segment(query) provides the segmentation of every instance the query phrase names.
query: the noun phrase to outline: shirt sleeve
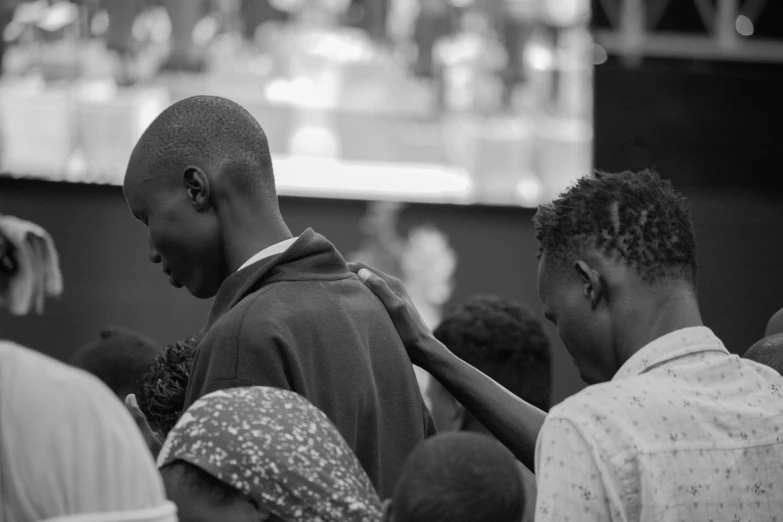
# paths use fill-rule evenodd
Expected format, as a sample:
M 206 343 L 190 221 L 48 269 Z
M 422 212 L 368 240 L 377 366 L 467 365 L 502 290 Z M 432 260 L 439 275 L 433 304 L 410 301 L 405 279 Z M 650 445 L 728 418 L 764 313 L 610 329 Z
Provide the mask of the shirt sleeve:
M 564 419 L 547 419 L 543 426 L 537 443 L 536 454 L 536 462 L 538 493 L 536 505 L 536 522 L 561 521 L 604 522 L 613 520 L 609 503 L 601 473 L 595 462 L 591 447 L 580 431 L 571 421 Z

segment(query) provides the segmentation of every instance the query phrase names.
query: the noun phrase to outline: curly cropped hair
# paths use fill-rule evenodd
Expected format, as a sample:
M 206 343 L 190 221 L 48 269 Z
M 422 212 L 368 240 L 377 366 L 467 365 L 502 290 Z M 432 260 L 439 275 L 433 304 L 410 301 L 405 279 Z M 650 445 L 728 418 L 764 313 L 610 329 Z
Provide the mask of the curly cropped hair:
M 524 400 L 545 411 L 549 409 L 551 390 L 551 359 L 549 342 L 541 323 L 529 309 L 517 301 L 493 295 L 476 295 L 448 311 L 434 332 L 434 336 L 459 358 L 475 367 Z
M 145 415 L 152 429 L 159 434 L 165 437 L 174 426 L 179 418 L 184 408 L 186 391 L 195 353 L 197 337 L 194 336 L 185 341 L 180 341 L 168 346 L 159 354 L 150 370 L 144 375 L 141 392 L 137 397 L 139 408 Z
M 649 169 L 638 172 L 605 173 L 596 172 L 594 177 L 583 177 L 550 204 L 540 206 L 534 218 L 534 225 L 539 245 L 539 258 L 545 250 L 548 258 L 569 262 L 575 252 L 582 249 L 594 249 L 623 262 L 630 267 L 648 284 L 671 278 L 685 280 L 695 285 L 697 268 L 695 232 L 687 199 L 675 190 L 670 182 L 661 178 L 655 171 Z

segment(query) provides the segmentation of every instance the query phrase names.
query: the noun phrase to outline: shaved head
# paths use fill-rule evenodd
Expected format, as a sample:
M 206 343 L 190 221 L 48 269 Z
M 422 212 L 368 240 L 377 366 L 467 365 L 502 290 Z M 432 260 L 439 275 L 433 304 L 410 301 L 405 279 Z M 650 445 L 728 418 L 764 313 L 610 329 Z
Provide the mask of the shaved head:
M 180 182 L 175 176 L 190 165 L 219 170 L 228 175 L 231 181 L 242 185 L 242 189 L 253 189 L 258 195 L 262 194 L 276 199 L 272 161 L 266 135 L 258 121 L 244 108 L 231 100 L 214 96 L 193 96 L 173 104 L 161 113 L 143 134 L 132 154 L 129 169 L 155 178 L 174 175 L 174 182 Z
M 256 119 L 244 108 L 228 99 L 212 96 L 194 96 L 175 103 L 160 114 L 143 134 L 131 155 L 124 181 L 124 193 L 132 214 L 149 229 L 149 260 L 160 265 L 174 287 L 186 287 L 195 297 L 210 298 L 216 294 L 223 281 L 251 256 L 265 247 L 291 236 L 280 214 L 275 186 L 272 162 L 266 135 Z

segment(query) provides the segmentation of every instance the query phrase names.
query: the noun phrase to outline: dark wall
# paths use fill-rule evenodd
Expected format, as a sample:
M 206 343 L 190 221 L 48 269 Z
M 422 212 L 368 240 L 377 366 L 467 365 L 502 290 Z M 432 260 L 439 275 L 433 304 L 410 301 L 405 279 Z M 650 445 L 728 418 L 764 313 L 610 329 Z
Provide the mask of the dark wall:
M 783 126 L 779 123 L 783 110 L 783 64 L 740 64 L 694 62 L 685 60 L 647 60 L 640 68 L 630 69 L 613 60 L 595 68 L 595 167 L 609 171 L 636 170 L 653 166 L 663 175 L 670 178 L 678 188 L 700 190 L 707 188 L 758 190 L 783 194 L 781 142 L 783 144 Z
M 146 255 L 146 234 L 143 226 L 131 218 L 119 188 L 0 179 L 0 211 L 39 223 L 54 236 L 60 255 L 66 290 L 61 300 L 48 300 L 45 315 L 17 318 L 0 311 L 0 338 L 12 339 L 60 358 L 67 358 L 73 350 L 92 339 L 101 325 L 109 323 L 134 328 L 163 343 L 183 338 L 202 328 L 211 303 L 193 298 L 185 291 L 172 289 L 158 267 L 148 262 Z M 724 192 L 692 195 L 701 260 L 700 293 L 705 319 L 734 351 L 742 351 L 762 334 L 766 320 L 783 302 L 783 278 L 780 274 L 782 213 L 779 198 L 739 196 Z M 530 222 L 531 210 L 512 208 L 462 207 L 436 205 L 409 205 L 400 218 L 403 231 L 416 224 L 432 223 L 445 232 L 458 255 L 454 302 L 480 292 L 495 293 L 522 300 L 541 314 L 536 291 L 536 243 Z M 328 237 L 346 254 L 359 246 L 358 220 L 367 208 L 365 202 L 353 201 L 283 198 L 280 205 L 295 234 L 311 226 Z M 554 352 L 554 394 L 556 402 L 579 390 L 583 385 L 571 361 L 551 327 L 547 326 Z
M 783 109 L 783 65 L 647 59 L 639 68 L 626 68 L 615 59 L 595 68 L 595 163 L 597 168 L 608 171 L 635 170 L 652 166 L 693 200 L 700 261 L 700 298 L 705 322 L 715 330 L 732 350 L 741 352 L 763 334 L 765 323 L 774 311 L 783 307 L 783 191 L 783 153 L 783 126 L 779 122 Z
M 200 329 L 205 321 L 210 303 L 192 298 L 186 291 L 172 289 L 158 267 L 147 261 L 146 230 L 131 217 L 119 188 L 0 179 L 0 211 L 39 223 L 54 236 L 60 255 L 66 290 L 61 299 L 48 301 L 44 315 L 19 318 L 0 311 L 0 338 L 9 338 L 60 358 L 66 358 L 78 347 L 93 338 L 101 325 L 109 323 L 136 329 L 163 343 L 183 338 Z M 403 212 L 400 226 L 404 230 L 421 223 L 432 223 L 445 232 L 458 256 L 454 302 L 479 292 L 496 293 L 525 301 L 540 313 L 536 289 L 536 247 L 530 224 L 531 211 L 523 209 L 412 205 Z M 361 238 L 357 223 L 366 210 L 366 202 L 291 198 L 282 198 L 281 206 L 293 232 L 298 233 L 310 226 L 328 237 L 345 254 L 359 247 Z M 555 394 L 561 399 L 581 388 L 582 384 L 564 349 L 555 343 Z

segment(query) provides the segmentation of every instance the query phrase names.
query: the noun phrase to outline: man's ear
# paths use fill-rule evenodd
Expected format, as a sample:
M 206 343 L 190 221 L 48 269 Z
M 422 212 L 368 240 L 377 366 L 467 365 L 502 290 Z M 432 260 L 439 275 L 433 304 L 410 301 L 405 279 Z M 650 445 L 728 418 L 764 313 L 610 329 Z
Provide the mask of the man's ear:
M 575 263 L 574 267 L 583 284 L 583 294 L 590 302 L 592 310 L 596 308 L 604 296 L 605 288 L 604 282 L 600 274 L 584 261 L 579 260 Z
M 383 522 L 394 522 L 395 520 L 393 510 L 393 506 L 392 499 L 386 499 L 382 505 L 382 511 L 383 515 L 382 518 Z
M 209 180 L 205 173 L 200 169 L 196 167 L 187 167 L 183 174 L 183 184 L 187 191 L 189 200 L 196 210 L 201 212 L 209 208 L 211 191 Z

